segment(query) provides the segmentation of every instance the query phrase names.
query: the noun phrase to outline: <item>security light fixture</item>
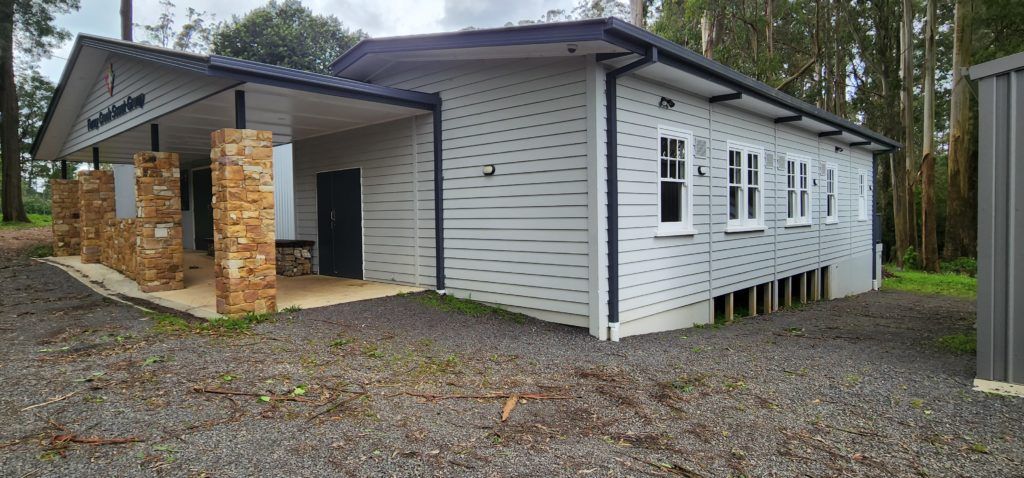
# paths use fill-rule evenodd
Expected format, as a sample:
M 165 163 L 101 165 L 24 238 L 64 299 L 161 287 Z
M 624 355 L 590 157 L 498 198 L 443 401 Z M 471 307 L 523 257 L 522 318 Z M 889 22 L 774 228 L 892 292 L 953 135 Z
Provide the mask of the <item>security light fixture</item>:
M 838 153 L 842 153 L 844 150 L 844 148 L 837 146 L 835 146 L 835 152 Z
M 698 166 L 697 171 L 698 169 L 698 174 L 701 176 L 706 176 L 707 172 L 707 166 Z
M 496 170 L 494 165 L 485 165 L 483 168 L 483 173 L 485 176 L 489 176 L 494 175 Z
M 667 109 L 674 108 L 675 104 L 676 103 L 672 100 L 666 97 L 661 97 L 659 103 L 659 107 L 663 109 Z
M 578 48 L 578 45 L 574 43 L 570 43 L 566 45 L 568 53 L 572 54 L 576 52 Z

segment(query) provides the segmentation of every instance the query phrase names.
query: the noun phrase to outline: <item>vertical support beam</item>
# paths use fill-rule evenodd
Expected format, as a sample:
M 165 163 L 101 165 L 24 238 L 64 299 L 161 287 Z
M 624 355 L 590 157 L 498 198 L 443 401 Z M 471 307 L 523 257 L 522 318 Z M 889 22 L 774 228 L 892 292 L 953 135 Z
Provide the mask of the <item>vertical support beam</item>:
M 800 286 L 799 299 L 801 304 L 806 304 L 808 300 L 808 287 L 807 280 L 808 274 L 805 272 L 800 274 Z
M 80 237 L 80 246 L 81 262 L 86 263 L 99 263 L 101 258 L 103 235 L 109 221 L 113 219 L 115 215 L 114 179 L 112 171 L 90 170 L 80 172 L 78 181 L 79 185 Z
M 733 322 L 735 317 L 734 300 L 734 293 L 731 292 L 726 295 L 725 304 L 725 318 L 726 322 Z
M 763 309 L 766 314 L 773 312 L 774 308 L 773 309 L 774 304 L 772 290 L 773 292 L 773 282 L 769 282 L 763 285 Z
M 80 215 L 79 182 L 75 180 L 70 180 L 64 179 L 51 179 L 51 199 L 53 247 L 55 257 L 78 255 L 81 251 L 79 227 Z
M 235 129 L 246 129 L 246 118 L 245 95 L 245 90 L 235 90 L 234 94 L 235 106 Z
M 440 103 L 433 111 L 433 172 L 434 194 L 435 264 L 435 289 L 441 293 L 445 293 L 445 271 L 444 226 L 444 207 L 443 158 L 442 111 Z
M 272 131 L 222 129 L 212 133 L 211 167 L 213 194 L 214 244 L 215 253 L 214 268 L 217 312 L 226 315 L 241 315 L 249 313 L 268 313 L 276 311 L 276 266 Z
M 151 141 L 151 152 L 160 152 L 159 125 L 155 123 L 150 125 Z
M 831 273 L 831 269 L 827 267 L 823 270 L 824 274 L 824 281 L 823 279 L 824 287 L 824 298 L 830 301 L 833 297 L 832 294 Z M 873 258 L 872 258 L 874 263 L 874 256 Z
M 100 170 L 100 162 L 99 147 L 92 147 L 92 152 L 93 170 Z
M 758 297 L 757 286 L 754 286 L 748 289 L 748 300 L 749 316 L 753 317 L 758 315 L 757 307 L 758 305 Z
M 784 307 L 788 308 L 792 306 L 792 300 L 793 296 L 792 289 L 792 276 L 789 276 L 784 279 L 783 298 Z
M 61 172 L 61 179 L 66 180 L 68 179 L 68 165 L 66 160 L 61 160 L 60 164 Z
M 811 273 L 813 278 L 812 289 L 812 300 L 817 301 L 821 299 L 821 268 L 816 269 Z
M 135 276 L 142 292 L 154 292 L 180 289 L 184 288 L 183 278 L 184 274 L 181 212 L 179 155 L 175 153 L 159 152 L 139 152 L 134 155 L 136 175 L 136 202 L 138 214 L 135 223 L 137 239 L 135 265 Z

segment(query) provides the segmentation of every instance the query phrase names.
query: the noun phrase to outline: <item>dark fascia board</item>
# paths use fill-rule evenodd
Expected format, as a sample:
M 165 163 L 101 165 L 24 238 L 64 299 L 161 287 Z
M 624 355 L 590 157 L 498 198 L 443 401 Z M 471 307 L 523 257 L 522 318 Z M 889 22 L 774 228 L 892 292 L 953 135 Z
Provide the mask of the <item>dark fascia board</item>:
M 969 67 L 969 77 L 973 80 L 977 80 L 991 76 L 1001 74 L 1020 69 L 1024 69 L 1024 52 L 1018 53 L 1002 57 Z
M 787 116 L 779 117 L 774 119 L 774 123 L 778 124 L 792 122 L 797 122 L 802 121 L 803 118 L 802 115 L 794 115 L 792 116 Z
M 737 91 L 768 102 L 803 116 L 849 132 L 890 148 L 902 148 L 900 143 L 800 100 L 656 35 L 619 19 L 612 18 L 447 33 L 363 40 L 332 63 L 332 73 L 339 75 L 369 54 L 444 49 L 452 49 L 601 40 L 641 56 L 652 46 L 659 50 L 659 62 L 729 87 Z
M 834 130 L 830 131 L 826 131 L 818 133 L 818 137 L 823 137 L 840 136 L 844 133 L 843 132 L 842 130 Z
M 872 144 L 872 142 L 870 141 L 859 141 L 855 142 L 849 143 L 849 146 L 854 147 L 864 146 L 868 146 Z
M 441 103 L 439 95 L 393 88 L 245 60 L 215 55 L 210 56 L 79 33 L 54 93 L 50 100 L 47 111 L 30 148 L 30 155 L 34 159 L 38 151 L 40 141 L 44 136 L 82 49 L 86 47 L 94 48 L 136 59 L 204 74 L 208 76 L 229 78 L 244 82 L 256 83 L 309 92 L 350 98 L 426 110 L 431 110 Z
M 743 95 L 741 92 L 734 92 L 736 93 L 731 93 L 713 96 L 708 99 L 709 103 L 715 103 L 731 101 L 742 99 Z

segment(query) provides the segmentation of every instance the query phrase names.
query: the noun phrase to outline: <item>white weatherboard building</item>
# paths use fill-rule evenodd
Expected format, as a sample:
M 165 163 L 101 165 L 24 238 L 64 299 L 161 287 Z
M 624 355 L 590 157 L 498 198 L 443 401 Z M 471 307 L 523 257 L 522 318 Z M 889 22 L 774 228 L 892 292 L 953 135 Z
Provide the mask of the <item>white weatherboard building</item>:
M 92 37 L 81 37 L 33 154 L 40 160 L 88 160 L 94 147 L 103 161 L 129 163 L 133 151 L 148 150 L 157 124 L 164 149 L 178 152 L 189 180 L 189 210 L 184 213 L 186 246 L 203 248 L 208 240 L 209 132 L 231 122 L 231 103 L 247 128 L 273 130 L 275 144 L 292 146 L 290 169 L 274 164 L 280 239 L 314 240 L 314 268 L 321 274 L 422 286 L 516 310 L 546 320 L 583 327 L 602 339 L 688 327 L 740 309 L 767 312 L 795 298 L 841 297 L 870 290 L 878 274 L 873 236 L 873 156 L 899 147 L 899 143 L 791 97 L 616 18 L 364 41 L 333 63 L 334 78 L 221 57 L 186 54 Z M 107 101 L 94 78 L 111 63 L 119 81 L 134 85 L 124 95 L 146 93 L 145 108 L 128 112 L 99 129 L 87 129 L 85 120 Z M 94 95 L 69 90 L 78 72 Z

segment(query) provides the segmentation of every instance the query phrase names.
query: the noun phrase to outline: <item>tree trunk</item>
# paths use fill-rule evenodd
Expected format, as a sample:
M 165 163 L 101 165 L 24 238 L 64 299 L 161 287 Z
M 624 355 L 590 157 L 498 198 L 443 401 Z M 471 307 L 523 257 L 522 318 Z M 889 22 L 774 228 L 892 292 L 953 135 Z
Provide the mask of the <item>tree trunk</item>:
M 774 54 L 773 39 L 773 33 L 774 29 L 773 22 L 773 0 L 765 0 L 765 12 L 766 22 L 765 26 L 766 42 L 766 47 L 768 55 L 771 56 Z
M 645 28 L 645 15 L 644 0 L 630 0 L 630 9 L 631 23 L 640 28 Z
M 949 140 L 947 170 L 948 177 L 945 237 L 943 256 L 950 260 L 963 256 L 976 257 L 976 226 L 977 212 L 975 191 L 972 187 L 972 171 L 976 170 L 974 151 L 973 118 L 969 83 L 962 73 L 962 69 L 971 64 L 973 0 L 956 0 L 954 17 L 954 40 L 952 66 L 952 82 L 950 102 Z
M 935 0 L 928 0 L 925 29 L 925 54 L 923 98 L 924 102 L 921 177 L 921 258 L 924 269 L 931 272 L 939 272 L 940 267 L 937 240 L 937 215 L 935 209 L 935 169 L 934 146 L 935 106 L 935 88 L 934 84 L 936 59 L 935 43 L 936 27 L 936 11 Z
M 913 93 L 914 82 L 913 65 L 913 23 L 914 19 L 913 0 L 902 0 L 903 9 L 900 36 L 900 51 L 901 67 L 900 71 L 901 87 L 901 106 L 904 146 L 902 167 L 893 166 L 893 185 L 896 240 L 896 248 L 893 252 L 900 261 L 907 250 L 917 243 L 916 234 L 916 215 L 914 211 L 914 164 L 915 160 L 914 143 L 915 139 Z
M 121 39 L 129 42 L 133 41 L 133 10 L 132 0 L 121 0 L 120 9 L 121 31 Z
M 709 59 L 713 59 L 713 55 L 715 34 L 715 20 L 711 15 L 713 14 L 708 10 L 704 10 L 701 19 L 702 55 Z
M 13 56 L 14 42 L 14 0 L 0 0 L 0 98 L 2 117 L 0 124 L 0 157 L 2 157 L 2 211 L 3 221 L 28 221 L 22 198 L 21 155 L 21 148 L 19 130 L 19 108 L 14 73 L 14 60 Z

